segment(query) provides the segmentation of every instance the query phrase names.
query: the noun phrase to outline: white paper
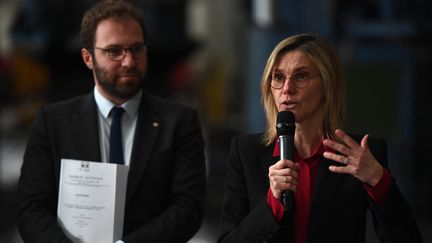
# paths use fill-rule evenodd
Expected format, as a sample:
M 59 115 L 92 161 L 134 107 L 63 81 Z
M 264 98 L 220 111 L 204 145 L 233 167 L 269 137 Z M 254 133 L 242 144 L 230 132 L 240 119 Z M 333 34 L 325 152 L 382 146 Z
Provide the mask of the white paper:
M 86 243 L 103 243 L 114 242 L 121 239 L 123 231 L 124 210 L 125 202 L 128 167 L 123 165 L 85 161 L 62 159 L 61 166 L 57 215 L 59 224 L 67 235 L 73 242 Z

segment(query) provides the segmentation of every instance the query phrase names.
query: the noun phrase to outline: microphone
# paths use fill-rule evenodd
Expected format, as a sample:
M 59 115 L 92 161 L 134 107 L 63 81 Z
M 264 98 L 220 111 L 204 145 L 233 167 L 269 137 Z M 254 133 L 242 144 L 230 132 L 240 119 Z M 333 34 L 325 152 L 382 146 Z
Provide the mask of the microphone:
M 280 111 L 277 116 L 277 120 L 276 129 L 278 134 L 278 138 L 280 154 L 280 159 L 293 160 L 294 132 L 295 134 L 295 119 L 294 114 L 290 111 Z M 293 207 L 293 203 L 294 195 L 293 191 L 289 190 L 284 190 L 282 193 L 282 202 L 284 206 L 285 211 L 287 211 Z

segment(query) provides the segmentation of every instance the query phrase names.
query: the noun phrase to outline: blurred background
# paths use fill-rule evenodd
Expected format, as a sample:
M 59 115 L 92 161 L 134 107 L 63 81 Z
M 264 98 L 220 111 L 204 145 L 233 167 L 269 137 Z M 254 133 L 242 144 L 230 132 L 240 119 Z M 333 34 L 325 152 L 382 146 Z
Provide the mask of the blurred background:
M 223 194 L 223 181 L 225 174 L 225 159 L 231 138 L 236 134 L 263 131 L 265 126 L 260 99 L 260 78 L 267 58 L 275 44 L 289 35 L 305 32 L 319 33 L 333 43 L 342 59 L 347 83 L 347 120 L 345 128 L 349 131 L 384 137 L 388 142 L 390 168 L 414 212 L 426 242 L 432 242 L 432 162 L 429 153 L 432 148 L 432 85 L 430 81 L 432 58 L 432 2 L 425 0 L 367 0 L 363 1 L 319 0 L 300 1 L 290 0 L 137 0 L 133 2 L 144 10 L 149 32 L 149 71 L 147 86 L 150 92 L 187 104 L 198 109 L 205 133 L 208 182 L 208 203 L 203 227 L 190 242 L 215 242 L 218 234 L 217 226 Z M 16 230 L 15 219 L 17 200 L 16 187 L 30 125 L 37 109 L 42 105 L 69 98 L 92 91 L 93 85 L 91 74 L 81 60 L 79 37 L 80 20 L 85 10 L 94 4 L 95 0 L 0 0 L 0 242 L 22 243 Z M 376 242 L 369 223 L 367 241 Z

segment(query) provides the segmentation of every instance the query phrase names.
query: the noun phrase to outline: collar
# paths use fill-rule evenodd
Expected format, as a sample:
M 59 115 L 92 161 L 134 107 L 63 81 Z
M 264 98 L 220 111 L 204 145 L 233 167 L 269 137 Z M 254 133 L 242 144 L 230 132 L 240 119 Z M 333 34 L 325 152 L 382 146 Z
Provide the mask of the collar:
M 294 148 L 294 160 L 298 161 L 301 160 L 306 162 L 306 163 L 310 162 L 315 161 L 319 158 L 323 156 L 323 154 L 326 150 L 325 146 L 323 145 L 323 141 L 322 139 L 315 149 L 315 152 L 308 158 L 301 158 L 298 154 L 296 150 Z M 273 157 L 279 157 L 280 155 L 279 143 L 276 141 L 273 153 Z
M 109 113 L 111 110 L 115 105 L 101 94 L 100 94 L 95 85 L 94 90 L 94 97 L 98 108 L 100 112 L 104 118 L 108 118 Z M 131 120 L 135 118 L 138 112 L 138 107 L 139 109 L 140 102 L 142 95 L 142 90 L 140 90 L 137 94 L 126 102 L 121 105 L 125 110 L 125 112 Z

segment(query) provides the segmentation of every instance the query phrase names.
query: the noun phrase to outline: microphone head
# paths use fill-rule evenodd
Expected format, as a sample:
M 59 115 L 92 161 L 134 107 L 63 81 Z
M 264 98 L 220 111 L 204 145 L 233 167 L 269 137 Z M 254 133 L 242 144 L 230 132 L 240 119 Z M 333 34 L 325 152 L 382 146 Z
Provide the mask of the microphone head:
M 282 111 L 278 113 L 277 118 L 277 122 L 276 126 L 277 132 L 279 136 L 287 135 L 294 136 L 295 130 L 295 119 L 294 114 L 290 111 Z

